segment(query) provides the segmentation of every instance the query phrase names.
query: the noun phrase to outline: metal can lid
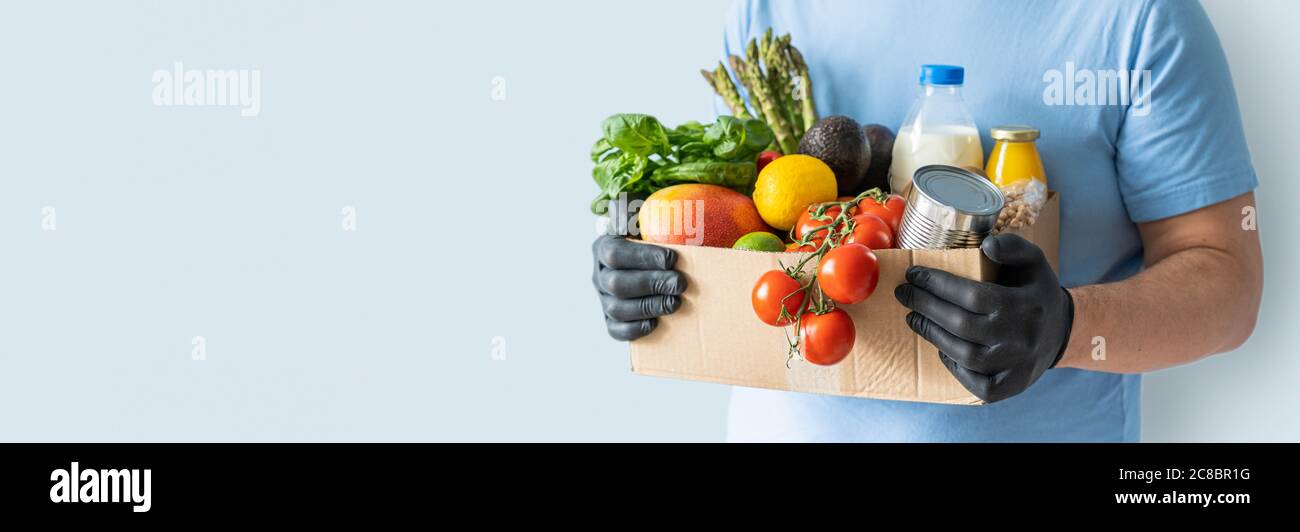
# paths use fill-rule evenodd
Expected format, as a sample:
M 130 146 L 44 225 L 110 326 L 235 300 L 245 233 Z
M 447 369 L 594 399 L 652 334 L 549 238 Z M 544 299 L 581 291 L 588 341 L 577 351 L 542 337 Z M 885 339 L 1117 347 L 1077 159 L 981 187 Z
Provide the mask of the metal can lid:
M 913 179 L 913 188 L 935 204 L 951 208 L 962 214 L 979 217 L 996 216 L 1004 207 L 1004 198 L 998 187 L 988 180 L 971 171 L 957 167 L 945 165 L 927 165 L 916 170 Z

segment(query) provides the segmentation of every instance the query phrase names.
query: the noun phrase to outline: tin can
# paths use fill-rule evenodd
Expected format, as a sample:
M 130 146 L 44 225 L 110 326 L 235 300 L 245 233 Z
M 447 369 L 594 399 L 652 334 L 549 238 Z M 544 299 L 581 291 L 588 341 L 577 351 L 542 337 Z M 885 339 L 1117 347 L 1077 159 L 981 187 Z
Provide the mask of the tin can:
M 899 247 L 906 249 L 940 249 L 977 247 L 994 229 L 998 215 L 1004 205 L 1004 199 L 999 188 L 983 176 L 966 169 L 947 165 L 927 165 L 916 170 L 907 199 L 907 207 L 898 231 Z

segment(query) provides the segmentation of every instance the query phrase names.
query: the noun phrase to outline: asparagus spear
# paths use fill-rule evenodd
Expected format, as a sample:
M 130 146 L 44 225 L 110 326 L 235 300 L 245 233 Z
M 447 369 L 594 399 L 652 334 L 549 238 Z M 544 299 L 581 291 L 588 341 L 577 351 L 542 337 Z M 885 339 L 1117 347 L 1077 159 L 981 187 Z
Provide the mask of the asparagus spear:
M 740 94 L 731 76 L 722 62 L 720 60 L 714 73 L 714 77 L 718 82 L 720 87 L 727 92 L 726 98 L 730 99 L 735 105 L 735 116 L 742 118 L 752 118 L 752 115 L 747 108 L 745 99 Z
M 747 119 L 752 117 L 747 108 L 744 100 L 740 95 L 725 67 L 720 60 L 716 69 L 712 72 L 702 69 L 701 73 L 714 89 L 715 93 L 722 97 L 734 116 Z
M 761 108 L 766 121 L 772 130 L 783 153 L 790 154 L 797 153 L 798 142 L 788 121 L 779 107 L 779 101 L 774 94 L 774 89 L 761 70 L 757 44 L 755 40 L 751 40 L 746 51 L 748 61 L 740 62 L 747 71 L 746 77 L 753 83 L 746 85 L 752 100 L 757 100 L 758 104 L 756 107 Z
M 766 59 L 773 42 L 773 30 L 770 26 L 757 42 L 758 50 L 758 57 Z
M 773 41 L 768 47 L 766 54 L 767 75 L 771 85 L 775 88 L 774 92 L 781 110 L 791 126 L 796 141 L 801 138 L 805 130 L 801 114 L 795 102 L 792 80 L 793 68 L 789 60 L 787 51 L 790 41 L 790 35 L 786 34 Z
M 789 58 L 800 80 L 801 86 L 801 97 L 800 101 L 805 131 L 811 128 L 818 118 L 813 93 L 813 89 L 808 67 L 801 53 L 792 45 L 787 47 Z
M 773 128 L 772 123 L 767 117 L 758 97 L 754 91 L 755 83 L 751 76 L 751 71 L 748 64 L 741 57 L 732 54 L 728 59 L 737 78 L 743 86 L 745 86 L 749 96 L 750 105 L 754 111 L 754 115 L 759 119 L 769 124 L 769 128 Z M 774 130 L 774 137 L 771 145 L 766 148 L 769 150 L 781 151 L 781 147 L 776 139 Z
M 760 119 L 771 124 L 765 112 L 765 108 L 760 103 L 754 88 L 755 82 L 751 76 L 751 71 L 747 62 L 738 56 L 733 55 L 728 58 L 733 70 L 736 74 L 737 78 L 746 89 L 749 96 L 750 104 L 754 111 L 754 114 Z

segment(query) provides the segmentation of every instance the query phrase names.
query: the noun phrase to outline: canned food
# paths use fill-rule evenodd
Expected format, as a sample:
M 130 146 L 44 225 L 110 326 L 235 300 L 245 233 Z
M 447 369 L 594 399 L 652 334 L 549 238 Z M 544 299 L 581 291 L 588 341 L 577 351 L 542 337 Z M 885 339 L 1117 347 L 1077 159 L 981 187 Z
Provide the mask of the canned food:
M 927 165 L 916 170 L 907 199 L 907 207 L 898 231 L 899 247 L 906 249 L 938 249 L 978 247 L 995 227 L 998 215 L 1004 205 L 1004 199 L 999 188 L 987 179 L 967 169 L 944 165 Z

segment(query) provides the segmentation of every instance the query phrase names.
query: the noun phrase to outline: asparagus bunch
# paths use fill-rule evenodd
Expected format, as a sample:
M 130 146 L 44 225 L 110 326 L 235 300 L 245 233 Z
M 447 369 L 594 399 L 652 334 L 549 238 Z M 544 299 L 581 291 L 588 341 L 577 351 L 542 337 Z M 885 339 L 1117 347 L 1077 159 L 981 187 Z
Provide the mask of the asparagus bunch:
M 787 154 L 796 153 L 801 136 L 817 121 L 817 116 L 808 67 L 801 53 L 790 43 L 790 34 L 775 37 L 770 27 L 760 38 L 750 39 L 745 49 L 745 58 L 733 54 L 728 59 L 736 82 L 721 61 L 713 71 L 700 70 L 704 77 L 737 117 L 757 117 L 767 122 L 774 134 L 774 147 Z M 736 81 L 745 89 L 749 102 L 740 94 Z

